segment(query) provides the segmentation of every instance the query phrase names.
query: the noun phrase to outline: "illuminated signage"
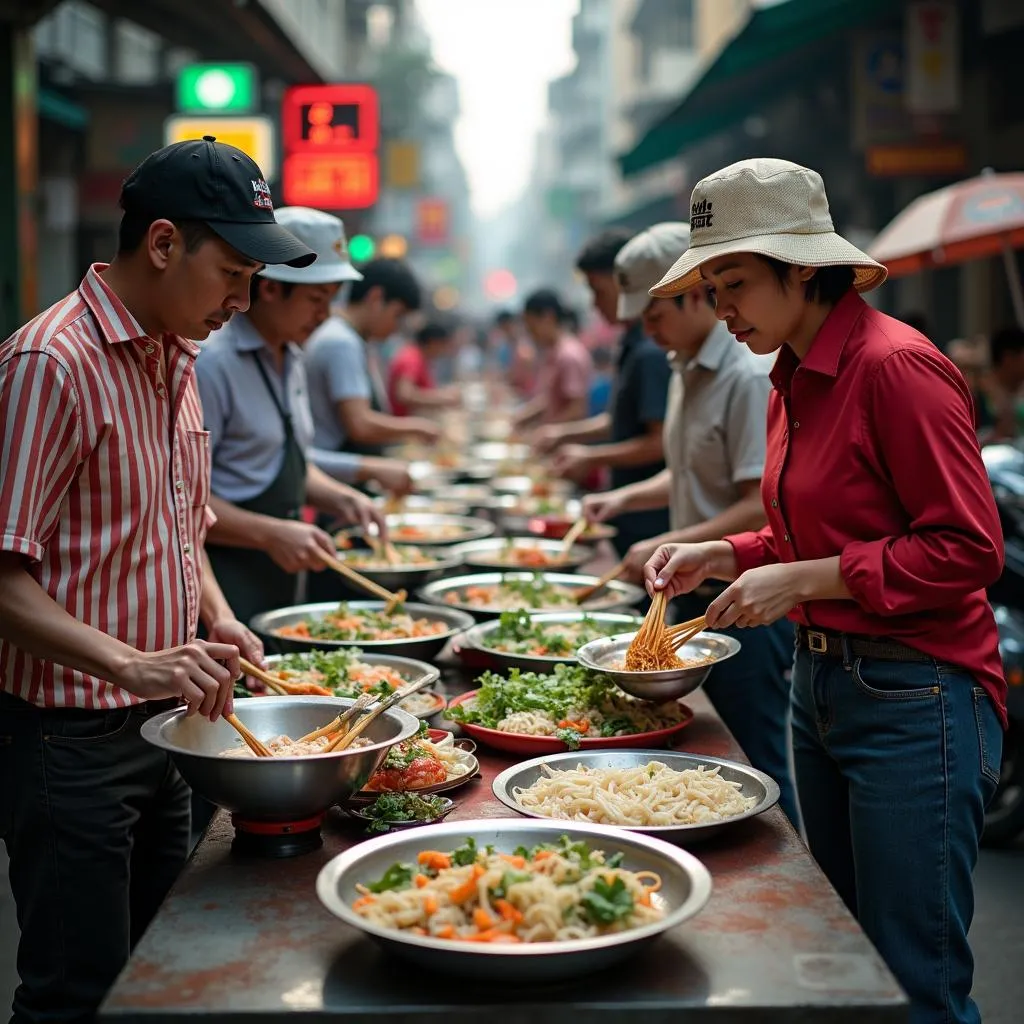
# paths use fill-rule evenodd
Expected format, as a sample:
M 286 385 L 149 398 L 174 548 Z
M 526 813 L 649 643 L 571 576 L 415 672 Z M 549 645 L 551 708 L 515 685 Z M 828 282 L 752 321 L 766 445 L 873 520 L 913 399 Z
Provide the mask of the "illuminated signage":
M 443 245 L 448 241 L 449 231 L 449 210 L 448 203 L 443 198 L 421 198 L 417 205 L 417 238 L 420 243 L 426 245 Z
M 282 188 L 285 204 L 340 211 L 364 208 L 373 205 L 378 196 L 379 188 L 377 155 L 368 153 L 334 154 L 299 154 L 286 156 L 283 167 Z
M 242 63 L 223 64 L 191 64 L 184 67 L 178 72 L 176 94 L 177 106 L 180 111 L 243 113 L 255 109 L 257 98 L 257 73 L 253 65 Z
M 265 179 L 272 180 L 276 177 L 276 157 L 272 120 L 265 116 L 233 117 L 176 115 L 167 118 L 164 123 L 164 139 L 165 145 L 212 136 L 219 141 L 233 146 L 243 151 L 254 160 L 262 171 Z

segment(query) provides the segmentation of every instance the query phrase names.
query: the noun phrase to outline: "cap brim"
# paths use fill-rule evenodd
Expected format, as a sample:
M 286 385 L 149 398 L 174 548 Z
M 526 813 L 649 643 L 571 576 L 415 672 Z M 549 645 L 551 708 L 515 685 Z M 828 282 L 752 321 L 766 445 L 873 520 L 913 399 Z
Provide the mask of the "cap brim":
M 270 266 L 260 273 L 262 278 L 297 284 L 327 284 L 363 280 L 363 275 L 349 263 L 332 262 L 328 263 L 317 260 L 317 262 L 303 267 L 298 267 L 286 264 Z
M 644 292 L 619 292 L 617 306 L 617 318 L 621 321 L 633 321 L 640 317 L 651 301 L 651 296 Z
M 651 297 L 672 297 L 683 293 L 702 283 L 700 268 L 708 261 L 727 255 L 747 252 L 770 257 L 799 266 L 852 266 L 855 274 L 854 286 L 858 292 L 868 291 L 883 283 L 887 275 L 886 268 L 836 233 L 779 234 L 744 237 L 707 245 L 692 245 L 650 291 Z
M 316 253 L 285 228 L 276 223 L 207 222 L 210 229 L 245 257 L 267 265 L 282 264 L 293 267 L 307 267 L 316 260 Z

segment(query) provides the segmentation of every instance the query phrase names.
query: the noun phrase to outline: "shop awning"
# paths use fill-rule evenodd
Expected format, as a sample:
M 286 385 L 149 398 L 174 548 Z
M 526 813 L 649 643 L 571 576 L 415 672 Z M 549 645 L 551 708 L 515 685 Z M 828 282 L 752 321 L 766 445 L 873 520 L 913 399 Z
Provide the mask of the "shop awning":
M 619 158 L 623 176 L 632 176 L 678 155 L 682 150 L 726 128 L 755 112 L 767 96 L 783 90 L 792 80 L 791 74 L 773 74 L 793 65 L 802 53 L 812 54 L 818 44 L 894 10 L 893 0 L 785 0 L 777 4 L 756 8 L 745 25 L 706 68 L 677 106 L 654 123 L 632 149 Z

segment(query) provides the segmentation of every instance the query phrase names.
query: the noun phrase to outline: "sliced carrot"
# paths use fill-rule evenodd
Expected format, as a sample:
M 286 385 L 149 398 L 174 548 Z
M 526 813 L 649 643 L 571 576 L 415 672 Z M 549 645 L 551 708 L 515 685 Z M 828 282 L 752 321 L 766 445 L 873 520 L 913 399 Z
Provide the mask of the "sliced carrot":
M 421 873 L 417 873 L 414 878 L 414 883 L 417 888 L 421 888 L 427 885 L 430 880 L 427 876 Z
M 442 927 L 435 933 L 435 937 L 450 939 L 456 937 L 455 929 L 453 925 L 448 924 Z
M 513 905 L 507 899 L 498 899 L 494 901 L 494 906 L 504 920 L 518 923 L 523 920 L 523 914 Z
M 521 941 L 518 936 L 506 931 L 501 930 L 497 928 L 491 928 L 467 937 L 467 941 L 484 943 L 505 941 L 512 942 L 516 942 Z
M 473 922 L 481 931 L 485 931 L 494 927 L 496 922 L 492 915 L 481 907 L 477 907 L 473 912 Z
M 439 907 L 437 900 L 432 896 L 428 896 L 424 899 L 423 906 L 424 912 L 429 916 L 430 916 L 436 913 Z
M 376 896 L 368 894 L 361 897 L 352 904 L 353 909 L 360 909 L 361 907 L 369 905 L 376 902 Z
M 485 870 L 482 865 L 474 864 L 472 870 L 471 877 L 464 883 L 449 891 L 449 898 L 453 903 L 460 904 L 471 898 L 477 892 L 477 881 L 484 874 Z
M 515 855 L 500 854 L 499 856 L 501 860 L 518 869 L 523 869 L 526 865 L 526 860 L 523 856 Z
M 533 860 L 536 863 L 549 859 L 555 855 L 554 851 L 541 849 L 534 855 Z
M 418 863 L 431 869 L 439 871 L 451 867 L 451 860 L 449 855 L 443 852 L 427 850 L 428 851 L 421 851 L 418 855 Z
M 649 907 L 652 905 L 651 898 L 649 893 L 644 893 L 639 899 L 638 901 L 642 906 Z
M 416 926 L 410 929 L 413 934 L 421 936 L 425 936 L 428 934 L 425 928 Z

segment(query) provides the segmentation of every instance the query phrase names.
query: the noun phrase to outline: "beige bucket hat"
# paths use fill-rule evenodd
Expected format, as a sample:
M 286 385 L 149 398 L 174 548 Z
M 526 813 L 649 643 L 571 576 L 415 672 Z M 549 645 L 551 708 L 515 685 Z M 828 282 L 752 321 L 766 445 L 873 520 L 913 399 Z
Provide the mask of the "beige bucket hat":
M 683 222 L 663 222 L 654 225 L 635 236 L 620 250 L 615 259 L 614 266 L 619 290 L 617 312 L 620 321 L 632 321 L 641 316 L 651 301 L 649 289 L 658 282 L 689 245 L 690 224 Z
M 886 278 L 886 268 L 837 234 L 832 223 L 822 177 L 815 171 L 782 159 L 760 158 L 737 162 L 699 181 L 691 195 L 690 246 L 649 293 L 655 297 L 672 297 L 701 283 L 700 268 L 707 261 L 733 253 L 751 252 L 801 266 L 851 265 L 855 272 L 854 288 L 862 292 L 878 287 Z

